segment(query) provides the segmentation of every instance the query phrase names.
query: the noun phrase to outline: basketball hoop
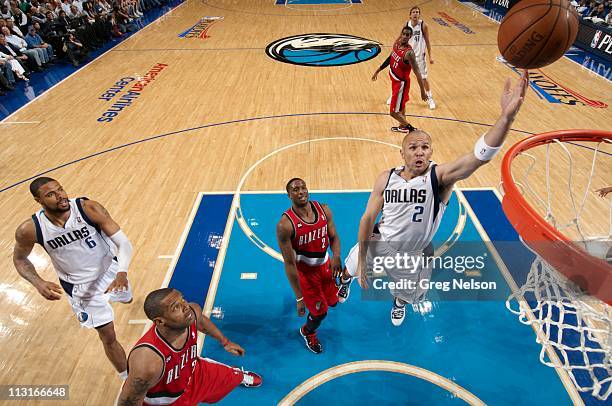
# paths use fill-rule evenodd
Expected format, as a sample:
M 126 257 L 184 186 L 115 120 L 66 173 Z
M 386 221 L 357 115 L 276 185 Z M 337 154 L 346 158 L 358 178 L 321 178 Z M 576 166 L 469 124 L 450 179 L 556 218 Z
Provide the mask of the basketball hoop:
M 589 130 L 565 130 L 534 135 L 515 144 L 506 154 L 502 162 L 503 210 L 524 243 L 536 256 L 524 285 L 511 295 L 506 302 L 506 308 L 518 315 L 521 322 L 532 326 L 536 332 L 538 342 L 543 346 L 540 357 L 544 364 L 565 370 L 579 390 L 605 401 L 612 392 L 612 310 L 612 265 L 589 249 L 589 242 L 596 240 L 609 242 L 612 235 L 612 204 L 610 208 L 608 235 L 597 237 L 586 236 L 579 221 L 590 193 L 598 155 L 611 155 L 600 150 L 601 146 L 612 145 L 612 132 Z M 551 196 L 550 145 L 558 146 L 566 155 L 569 165 L 568 189 L 574 213 L 572 219 L 566 224 L 560 224 L 553 212 L 551 202 L 560 196 Z M 588 180 L 582 201 L 577 205 L 574 197 L 573 170 L 574 160 L 568 146 L 581 147 L 582 156 L 586 150 L 594 151 Z M 546 202 L 535 193 L 529 183 L 529 175 L 536 161 L 534 148 L 546 145 Z M 512 163 L 519 155 L 531 160 L 524 179 L 516 180 L 512 173 Z M 537 203 L 546 209 L 546 215 L 540 215 L 522 195 L 525 190 L 534 195 Z M 573 241 L 560 231 L 571 226 L 582 241 Z

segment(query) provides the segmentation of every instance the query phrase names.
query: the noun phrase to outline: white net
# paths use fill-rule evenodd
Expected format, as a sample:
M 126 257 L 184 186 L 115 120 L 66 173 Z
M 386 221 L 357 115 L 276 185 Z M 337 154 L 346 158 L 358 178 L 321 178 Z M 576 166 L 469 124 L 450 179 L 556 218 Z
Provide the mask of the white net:
M 532 326 L 542 347 L 540 359 L 544 364 L 561 369 L 569 376 L 579 391 L 589 393 L 599 400 L 607 400 L 612 393 L 612 311 L 610 306 L 587 294 L 557 271 L 543 258 L 533 251 L 536 256 L 525 283 L 507 299 L 506 307 L 518 316 L 522 323 Z M 610 244 L 612 233 L 612 198 L 604 199 L 593 193 L 593 185 L 598 188 L 607 182 L 612 183 L 609 159 L 612 155 L 608 150 L 610 139 L 601 142 L 567 143 L 554 140 L 551 144 L 521 153 L 513 162 L 513 177 L 516 167 L 523 170 L 523 176 L 516 183 L 525 197 L 534 208 L 539 208 L 545 220 L 567 236 L 573 239 L 589 254 L 607 260 L 611 253 Z M 603 160 L 605 164 L 598 165 Z

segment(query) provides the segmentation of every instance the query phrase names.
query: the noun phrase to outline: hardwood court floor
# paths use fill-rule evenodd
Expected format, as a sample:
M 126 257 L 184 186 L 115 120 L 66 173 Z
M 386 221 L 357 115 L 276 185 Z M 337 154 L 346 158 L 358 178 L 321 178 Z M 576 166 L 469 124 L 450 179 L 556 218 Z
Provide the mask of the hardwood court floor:
M 87 196 L 103 203 L 129 236 L 135 249 L 129 276 L 136 294 L 134 304 L 115 307 L 117 335 L 127 350 L 142 334 L 142 325 L 128 324 L 128 320 L 145 318 L 141 306 L 146 293 L 161 286 L 170 262 L 157 256 L 173 254 L 198 191 L 233 191 L 246 170 L 268 153 L 297 142 L 332 137 L 366 138 L 398 144 L 402 139 L 388 128 L 394 124 L 384 103 L 390 91 L 385 72 L 374 84 L 369 78 L 389 52 L 413 4 L 402 1 L 380 1 L 351 6 L 274 6 L 272 1 L 191 0 L 99 58 L 7 119 L 0 127 L 1 218 L 0 225 L 0 304 L 4 310 L 0 318 L 1 384 L 70 384 L 71 405 L 111 404 L 121 383 L 104 357 L 95 333 L 80 329 L 66 301 L 47 302 L 15 272 L 11 260 L 14 229 L 39 208 L 29 195 L 27 179 L 44 172 L 60 181 L 71 196 Z M 458 2 L 437 0 L 421 2 L 422 13 L 431 31 L 435 64 L 428 67 L 438 108 L 432 112 L 419 100 L 415 82 L 407 109 L 413 124 L 433 135 L 436 161 L 443 162 L 467 151 L 499 114 L 499 97 L 505 77 L 519 77 L 497 59 L 497 24 Z M 396 149 L 355 139 L 342 142 L 331 140 L 305 144 L 280 153 L 253 172 L 244 185 L 245 190 L 281 190 L 289 177 L 301 176 L 312 189 L 369 189 L 379 171 L 401 163 Z M 381 55 L 367 62 L 334 68 L 314 68 L 280 63 L 265 55 L 266 46 L 277 39 L 303 33 L 346 33 L 383 43 Z M 573 128 L 609 129 L 610 109 L 549 103 L 530 91 L 507 145 L 530 133 Z M 611 104 L 609 82 L 564 59 L 543 70 L 551 79 L 589 98 Z M 142 77 L 159 63 L 165 65 L 134 101 L 109 122 L 97 122 L 111 104 L 98 98 L 121 79 Z M 460 186 L 494 186 L 499 183 L 499 158 Z M 224 17 L 208 29 L 209 39 L 189 39 L 177 37 L 205 16 Z M 37 267 L 44 279 L 57 280 L 43 252 L 36 248 Z M 439 12 L 447 14 L 476 33 L 467 35 L 456 27 L 437 24 L 432 17 L 447 21 Z M 598 182 L 612 179 L 610 166 L 603 165 Z M 39 124 L 6 124 L 32 121 Z

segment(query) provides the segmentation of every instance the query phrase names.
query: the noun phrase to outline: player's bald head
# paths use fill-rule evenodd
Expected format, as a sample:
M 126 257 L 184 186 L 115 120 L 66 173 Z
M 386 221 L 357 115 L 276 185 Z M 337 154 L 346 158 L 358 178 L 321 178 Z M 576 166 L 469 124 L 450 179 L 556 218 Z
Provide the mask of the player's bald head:
M 417 129 L 406 134 L 402 142 L 402 149 L 404 149 L 410 142 L 417 141 L 425 141 L 425 140 L 431 145 L 432 141 L 431 136 L 426 132 L 422 130 L 418 129 Z

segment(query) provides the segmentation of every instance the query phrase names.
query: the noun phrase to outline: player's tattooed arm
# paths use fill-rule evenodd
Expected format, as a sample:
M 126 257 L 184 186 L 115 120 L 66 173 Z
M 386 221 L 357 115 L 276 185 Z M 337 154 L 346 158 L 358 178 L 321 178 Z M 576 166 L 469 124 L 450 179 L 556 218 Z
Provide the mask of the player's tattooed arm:
M 128 377 L 122 389 L 118 402 L 118 406 L 123 406 L 142 405 L 145 396 L 148 390 L 158 382 L 163 372 L 163 365 L 164 361 L 161 356 L 149 348 L 144 347 L 140 347 L 133 350 L 128 358 L 129 364 L 129 372 Z
M 82 200 L 82 206 L 85 213 L 90 219 L 102 229 L 107 236 L 112 236 L 120 230 L 120 226 L 114 221 L 110 214 L 104 206 L 97 201 L 89 200 Z
M 13 252 L 13 262 L 18 274 L 32 284 L 39 292 L 42 296 L 49 300 L 57 300 L 61 298 L 62 290 L 60 286 L 54 283 L 43 280 L 38 274 L 34 266 L 28 258 L 36 241 L 35 230 L 34 224 L 32 220 L 27 220 L 18 227 L 15 233 L 15 239 L 16 241 Z
M 142 405 L 144 396 L 149 387 L 148 382 L 141 378 L 134 378 L 130 384 L 132 390 L 131 390 L 129 394 L 123 394 L 118 403 L 119 406 L 137 406 Z

